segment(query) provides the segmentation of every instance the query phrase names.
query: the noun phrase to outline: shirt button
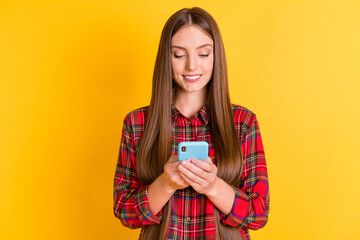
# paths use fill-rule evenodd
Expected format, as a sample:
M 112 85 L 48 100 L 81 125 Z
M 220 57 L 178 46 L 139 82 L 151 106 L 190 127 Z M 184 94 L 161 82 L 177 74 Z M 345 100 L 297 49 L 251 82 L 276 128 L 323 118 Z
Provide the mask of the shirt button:
M 187 217 L 186 220 L 189 221 L 192 219 L 189 217 Z

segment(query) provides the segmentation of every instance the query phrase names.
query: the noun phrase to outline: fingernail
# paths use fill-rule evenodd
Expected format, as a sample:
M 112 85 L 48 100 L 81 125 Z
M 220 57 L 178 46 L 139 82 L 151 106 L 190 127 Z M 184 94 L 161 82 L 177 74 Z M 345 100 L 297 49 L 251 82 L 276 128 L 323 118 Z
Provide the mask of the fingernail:
M 189 161 L 192 162 L 190 163 L 196 164 L 196 160 L 193 159 Z
M 181 161 L 181 164 L 186 165 L 186 162 L 185 161 Z

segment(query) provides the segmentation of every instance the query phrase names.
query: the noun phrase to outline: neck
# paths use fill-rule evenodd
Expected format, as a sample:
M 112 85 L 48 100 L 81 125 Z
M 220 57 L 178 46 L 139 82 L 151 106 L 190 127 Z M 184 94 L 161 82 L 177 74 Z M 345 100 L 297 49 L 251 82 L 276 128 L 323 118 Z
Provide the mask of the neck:
M 186 117 L 191 118 L 198 111 L 204 105 L 206 100 L 207 92 L 206 88 L 203 88 L 201 91 L 197 92 L 191 92 L 191 93 L 183 91 L 181 88 L 177 87 L 175 88 L 174 99 L 174 104 L 177 109 Z

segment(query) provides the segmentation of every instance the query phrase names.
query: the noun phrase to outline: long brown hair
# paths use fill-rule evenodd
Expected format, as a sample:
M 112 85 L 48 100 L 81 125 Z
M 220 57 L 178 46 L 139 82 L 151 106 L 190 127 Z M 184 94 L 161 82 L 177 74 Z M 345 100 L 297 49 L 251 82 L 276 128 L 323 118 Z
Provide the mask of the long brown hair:
M 212 78 L 208 84 L 207 102 L 209 107 L 209 126 L 215 149 L 217 166 L 218 170 L 217 175 L 229 184 L 233 186 L 239 186 L 241 181 L 241 175 L 243 162 L 240 141 L 235 128 L 234 119 L 229 93 L 228 86 L 227 68 L 225 56 L 225 52 L 219 28 L 213 17 L 209 13 L 202 9 L 197 7 L 185 8 L 178 11 L 169 18 L 164 27 L 162 32 L 153 75 L 153 82 L 152 95 L 145 126 L 142 138 L 139 144 L 136 163 L 138 176 L 144 185 L 151 184 L 158 176 L 162 174 L 164 165 L 168 160 L 171 154 L 171 138 L 172 134 L 171 130 L 171 104 L 173 97 L 173 85 L 171 59 L 171 41 L 172 37 L 179 29 L 185 25 L 194 24 L 202 28 L 212 38 L 214 45 L 214 64 Z M 170 200 L 165 206 L 164 213 L 164 217 L 160 225 L 150 225 L 145 228 L 142 235 L 142 239 L 150 240 L 159 239 L 164 239 L 168 231 L 171 215 Z M 232 239 L 240 239 L 239 229 L 221 224 L 219 220 L 219 211 L 215 206 L 214 210 L 217 238 L 223 240 Z

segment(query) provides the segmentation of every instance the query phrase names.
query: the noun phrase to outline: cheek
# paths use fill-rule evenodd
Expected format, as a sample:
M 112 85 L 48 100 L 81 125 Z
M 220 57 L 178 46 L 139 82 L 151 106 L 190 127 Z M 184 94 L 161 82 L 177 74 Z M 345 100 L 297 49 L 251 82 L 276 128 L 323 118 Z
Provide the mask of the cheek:
M 208 59 L 210 60 L 206 62 L 206 67 L 207 71 L 212 71 L 213 67 L 213 63 L 214 65 L 213 60 L 214 59 Z
M 176 65 L 172 60 L 172 77 L 174 81 L 175 79 L 175 82 L 178 82 L 177 75 L 178 77 L 179 71 L 177 63 Z
M 175 60 L 172 59 L 172 69 L 173 75 L 175 72 L 175 74 L 180 72 L 181 68 L 181 64 Z

